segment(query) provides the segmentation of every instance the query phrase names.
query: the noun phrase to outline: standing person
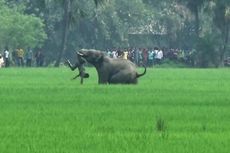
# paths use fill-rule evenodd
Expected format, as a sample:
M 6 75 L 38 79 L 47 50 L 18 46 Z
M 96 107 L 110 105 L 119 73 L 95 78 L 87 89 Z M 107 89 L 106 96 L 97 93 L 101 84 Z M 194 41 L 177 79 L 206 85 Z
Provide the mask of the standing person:
M 128 53 L 128 59 L 134 63 L 135 63 L 134 53 L 134 49 L 133 48 L 129 48 Z
M 122 58 L 123 56 L 123 52 L 120 48 L 117 50 L 117 54 L 118 58 Z
M 143 48 L 142 52 L 143 58 L 143 64 L 146 65 L 147 65 L 148 57 L 148 52 L 146 48 Z
M 9 52 L 8 47 L 6 47 L 4 51 L 4 59 L 5 67 L 9 67 L 10 65 Z
M 36 66 L 38 67 L 42 67 L 44 62 L 44 56 L 42 52 L 41 51 L 40 49 L 35 55 L 36 61 Z
M 157 64 L 161 64 L 162 58 L 163 60 L 163 51 L 160 49 L 157 54 L 156 56 Z
M 40 58 L 40 67 L 42 67 L 44 63 L 44 57 L 45 57 L 43 53 L 41 51 Z
M 22 66 L 23 68 L 24 64 L 24 50 L 22 48 L 18 48 L 17 51 L 18 62 L 18 66 Z
M 36 52 L 35 56 L 36 62 L 36 66 L 39 67 L 40 63 L 40 57 L 41 51 L 40 50 Z
M 17 58 L 17 52 L 15 48 L 12 52 L 12 62 L 14 66 L 18 66 L 18 58 L 17 60 L 18 56 Z
M 128 57 L 128 50 L 126 48 L 123 52 L 123 59 L 126 59 L 127 61 Z
M 154 47 L 154 56 L 155 54 L 154 59 L 154 65 L 157 64 L 158 64 L 158 59 L 157 61 L 158 57 L 157 58 L 159 50 L 158 47 Z
M 138 66 L 141 66 L 143 63 L 143 55 L 142 50 L 143 49 L 139 48 L 138 53 Z
M 112 58 L 116 59 L 118 55 L 117 56 L 117 52 L 115 48 L 114 48 L 112 52 Z
M 153 50 L 151 49 L 149 49 L 148 54 L 148 66 L 151 67 L 153 66 L 154 58 L 155 55 Z
M 1 69 L 4 65 L 4 61 L 2 55 L 0 53 L 0 67 Z
M 29 47 L 26 53 L 26 65 L 27 67 L 31 67 L 32 66 L 32 62 L 33 54 L 32 49 Z
M 112 59 L 112 51 L 109 49 L 107 49 L 107 56 L 111 57 Z
M 139 52 L 138 48 L 135 48 L 134 51 L 134 56 L 135 64 L 138 65 L 139 63 Z

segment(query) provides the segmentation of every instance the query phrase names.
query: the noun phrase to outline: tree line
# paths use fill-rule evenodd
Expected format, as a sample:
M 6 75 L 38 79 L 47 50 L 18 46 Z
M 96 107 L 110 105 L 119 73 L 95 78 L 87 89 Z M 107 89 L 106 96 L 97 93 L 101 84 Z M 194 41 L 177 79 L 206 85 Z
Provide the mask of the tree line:
M 229 38 L 230 30 L 230 0 L 166 0 L 162 1 L 154 0 L 134 0 L 130 1 L 124 0 L 44 0 L 35 1 L 31 0 L 0 0 L 0 49 L 7 47 L 12 50 L 16 48 L 33 48 L 33 50 L 42 50 L 45 55 L 47 64 L 54 63 L 55 66 L 59 66 L 62 61 L 66 58 L 73 57 L 74 51 L 81 48 L 92 48 L 104 50 L 115 47 L 118 48 L 134 47 L 149 48 L 157 47 L 162 48 L 177 48 L 185 50 L 196 50 L 195 58 L 197 67 L 223 66 L 225 60 L 230 54 L 230 42 Z

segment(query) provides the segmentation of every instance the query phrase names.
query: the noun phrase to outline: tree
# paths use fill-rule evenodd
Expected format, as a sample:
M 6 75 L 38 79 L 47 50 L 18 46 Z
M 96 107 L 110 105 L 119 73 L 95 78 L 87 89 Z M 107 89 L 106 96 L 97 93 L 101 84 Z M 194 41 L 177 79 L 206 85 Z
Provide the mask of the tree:
M 216 6 L 214 10 L 214 16 L 213 21 L 219 31 L 221 43 L 219 48 L 220 52 L 220 65 L 223 65 L 224 57 L 225 53 L 226 53 L 229 41 L 230 29 L 230 2 L 227 0 L 219 0 L 217 1 L 216 2 Z
M 183 1 L 173 0 L 166 0 L 162 1 L 152 0 L 142 0 L 147 4 L 147 9 L 148 7 L 151 12 L 152 16 L 151 21 L 151 25 L 153 33 L 159 34 L 165 41 L 164 47 L 175 48 L 179 47 L 180 48 L 185 47 L 187 48 L 192 46 L 190 42 L 194 37 L 192 33 L 191 18 L 191 13 L 188 9 L 187 6 L 187 2 Z M 160 39 L 158 44 L 160 48 L 162 45 L 162 39 Z M 189 42 L 190 44 L 187 43 Z
M 136 39 L 132 45 L 150 47 L 157 45 L 160 47 L 169 47 L 187 49 L 196 49 L 198 57 L 197 61 L 209 61 L 200 65 L 216 65 L 216 61 L 223 61 L 223 55 L 228 53 L 229 39 L 229 0 L 166 0 L 162 1 L 154 0 L 134 0 L 130 1 L 122 0 L 111 0 L 100 7 L 104 0 L 93 0 L 89 1 L 81 0 L 41 0 L 37 1 L 19 0 L 5 0 L 9 8 L 13 8 L 19 4 L 23 4 L 24 8 L 17 12 L 25 13 L 31 16 L 36 16 L 44 20 L 45 28 L 48 38 L 45 42 L 43 47 L 50 62 L 56 61 L 55 65 L 58 66 L 63 56 L 71 57 L 72 52 L 68 52 L 68 50 L 74 50 L 82 47 L 104 49 L 114 47 L 128 47 L 129 38 Z M 137 34 L 142 42 L 137 39 L 130 37 L 129 33 Z M 207 43 L 212 43 L 212 45 L 206 47 Z M 216 56 L 207 55 L 207 52 Z M 215 61 L 213 57 L 218 57 Z M 4 33 L 3 29 L 0 33 Z
M 200 18 L 199 13 L 202 8 L 203 5 L 206 0 L 188 0 L 187 5 L 187 6 L 194 15 L 195 17 L 195 31 L 198 39 L 199 36 L 200 30 Z
M 0 44 L 6 46 L 13 48 L 20 46 L 21 47 L 32 47 L 41 46 L 45 40 L 46 38 L 46 34 L 44 30 L 44 25 L 42 20 L 41 19 L 34 16 L 25 15 L 19 11 L 15 8 L 9 8 L 3 0 L 0 0 L 0 18 L 1 22 L 0 29 Z
M 57 68 L 60 64 L 60 62 L 62 58 L 64 51 L 65 53 L 67 40 L 68 35 L 70 22 L 73 21 L 70 19 L 74 19 L 75 14 L 72 13 L 77 11 L 73 10 L 75 9 L 80 10 L 76 12 L 84 12 L 77 6 L 73 4 L 78 4 L 73 2 L 75 1 L 71 0 L 63 0 L 65 1 L 60 1 L 63 5 L 64 14 L 63 15 L 63 27 L 62 40 L 61 45 L 55 65 Z M 94 0 L 95 5 L 98 6 L 96 5 L 100 4 L 106 0 Z
M 200 37 L 198 42 L 197 45 L 197 50 L 199 50 L 199 53 L 198 51 L 196 56 L 197 60 L 197 64 L 199 67 L 206 68 L 212 66 L 218 67 L 219 62 L 218 64 L 219 51 L 218 53 L 219 42 L 217 38 L 219 38 L 214 34 L 210 33 L 206 33 L 204 36 Z
M 71 15 L 71 10 L 72 0 L 64 0 L 64 8 L 63 23 L 63 28 L 62 39 L 61 46 L 57 60 L 55 64 L 56 67 L 59 66 L 60 62 L 64 52 L 65 52 L 66 48 L 66 44 L 68 33 L 70 21 L 70 18 L 72 14 Z
M 144 10 L 145 12 L 144 6 L 140 0 L 134 0 L 136 1 L 121 3 L 125 1 L 121 0 L 115 1 L 116 0 L 111 0 L 110 3 L 101 7 L 94 4 L 93 1 L 81 1 L 72 1 L 71 3 L 68 28 L 67 32 L 67 36 L 65 41 L 61 41 L 61 37 L 62 39 L 64 34 L 63 28 L 65 22 L 63 16 L 63 6 L 64 2 L 55 4 L 50 1 L 47 5 L 49 10 L 45 15 L 50 14 L 45 20 L 47 24 L 47 30 L 49 38 L 47 42 L 47 47 L 52 45 L 49 50 L 53 50 L 53 53 L 49 51 L 49 57 L 52 58 L 55 56 L 58 56 L 55 65 L 58 66 L 57 64 L 60 63 L 62 57 L 71 54 L 68 50 L 74 50 L 80 46 L 85 47 L 91 47 L 100 49 L 104 49 L 109 46 L 109 47 L 114 46 L 118 47 L 127 45 L 126 39 L 127 39 L 129 28 L 134 26 L 138 26 L 144 23 L 142 19 L 145 17 Z M 53 54 L 55 50 L 58 51 L 57 54 Z M 54 18 L 55 22 L 51 22 Z M 59 51 L 62 50 L 62 52 Z

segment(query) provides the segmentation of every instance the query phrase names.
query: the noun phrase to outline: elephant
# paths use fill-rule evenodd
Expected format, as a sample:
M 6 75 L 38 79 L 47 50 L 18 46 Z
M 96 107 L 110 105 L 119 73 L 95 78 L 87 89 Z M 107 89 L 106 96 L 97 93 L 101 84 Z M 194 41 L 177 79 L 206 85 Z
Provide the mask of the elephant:
M 142 76 L 145 75 L 146 71 L 146 67 L 144 65 L 144 72 L 140 74 L 138 72 L 137 74 L 136 65 L 130 61 L 126 59 L 116 58 L 118 59 L 111 58 L 106 55 L 101 51 L 92 49 L 82 49 L 79 51 L 77 51 L 77 54 L 83 58 L 89 63 L 93 65 L 96 69 L 98 74 L 98 83 L 101 84 L 137 84 L 138 80 L 137 79 Z
M 78 68 L 79 74 L 77 75 L 73 78 L 71 79 L 75 79 L 78 78 L 80 75 L 81 80 L 80 83 L 83 84 L 83 79 L 85 78 L 89 78 L 89 74 L 85 72 L 84 64 L 86 61 L 78 55 L 77 56 L 77 61 L 74 66 L 71 64 L 69 60 L 66 60 L 65 63 L 73 72 L 76 68 Z

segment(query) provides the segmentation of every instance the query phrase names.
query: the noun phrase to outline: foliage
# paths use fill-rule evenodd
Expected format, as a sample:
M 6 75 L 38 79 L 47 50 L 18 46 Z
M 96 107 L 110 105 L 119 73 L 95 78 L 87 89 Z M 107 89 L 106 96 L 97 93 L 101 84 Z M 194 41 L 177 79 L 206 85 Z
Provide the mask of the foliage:
M 10 46 L 11 48 L 15 48 L 19 46 L 24 48 L 25 47 L 35 47 L 42 46 L 46 37 L 46 35 L 44 29 L 44 25 L 41 19 L 31 15 L 26 15 L 20 12 L 20 7 L 16 7 L 19 8 L 19 11 L 15 8 L 12 9 L 8 7 L 4 1 L 1 1 L 0 10 L 0 18 L 1 22 L 0 29 L 0 41 L 1 47 Z
M 160 65 L 154 65 L 154 67 L 159 68 L 186 68 L 189 66 L 185 63 L 183 62 L 185 61 L 175 60 L 171 60 L 167 58 L 165 58 Z
M 198 42 L 197 49 L 198 51 L 196 56 L 198 64 L 201 67 L 206 67 L 213 66 L 218 67 L 219 63 L 219 57 L 220 52 L 218 52 L 219 48 L 218 49 L 220 41 L 217 41 L 216 37 L 214 35 L 210 34 L 206 34 L 205 36 L 200 38 Z
M 219 42 L 221 42 L 219 47 L 220 51 L 220 59 L 222 63 L 220 64 L 223 64 L 224 57 L 225 55 L 229 55 L 230 51 L 230 50 L 228 47 L 230 43 L 229 44 L 230 38 L 230 17 L 229 13 L 230 7 L 230 3 L 229 1 L 221 0 L 216 2 L 216 5 L 214 9 L 214 16 L 213 20 L 214 24 L 217 28 L 218 33 L 216 34 L 219 34 L 219 40 L 222 40 Z
M 199 50 L 200 44 L 198 44 L 200 39 L 206 39 L 207 34 L 211 37 L 219 49 L 219 53 L 214 55 L 210 55 L 208 59 L 197 59 L 198 61 L 208 60 L 208 63 L 213 63 L 212 57 L 217 55 L 218 65 L 222 65 L 224 58 L 230 54 L 229 45 L 230 5 L 228 0 L 166 0 L 162 1 L 152 0 L 134 0 L 130 1 L 122 0 L 92 0 L 88 1 L 80 0 L 43 0 L 37 1 L 19 0 L 5 0 L 6 4 L 1 0 L 2 4 L 5 4 L 0 6 L 13 12 L 7 14 L 10 20 L 11 16 L 18 16 L 18 14 L 40 20 L 39 29 L 43 29 L 43 23 L 40 21 L 44 21 L 45 31 L 48 39 L 43 43 L 45 36 L 43 30 L 38 30 L 41 38 L 40 44 L 45 51 L 48 62 L 54 62 L 57 58 L 58 52 L 63 51 L 59 56 L 66 57 L 73 57 L 73 51 L 79 48 L 94 48 L 104 50 L 108 48 L 140 47 L 153 47 L 155 46 L 169 48 L 179 48 L 187 50 L 195 49 L 201 55 L 203 51 Z M 23 41 L 31 40 L 32 46 L 36 46 L 34 40 L 27 37 L 21 41 L 20 38 L 13 38 L 19 42 L 10 44 L 17 45 Z M 12 33 L 15 31 L 21 31 L 18 26 L 14 26 L 3 19 L 4 22 L 11 25 L 9 29 L 16 28 Z M 69 1 L 71 5 L 67 11 L 65 5 Z M 6 35 L 3 28 L 0 33 L 1 36 Z M 0 41 L 8 42 L 7 38 Z M 66 19 L 68 19 L 68 23 L 65 27 Z M 28 29 L 26 26 L 21 29 Z M 203 58 L 205 56 L 199 56 L 199 58 Z M 66 43 L 62 43 L 64 39 Z M 208 53 L 212 54 L 213 52 Z

